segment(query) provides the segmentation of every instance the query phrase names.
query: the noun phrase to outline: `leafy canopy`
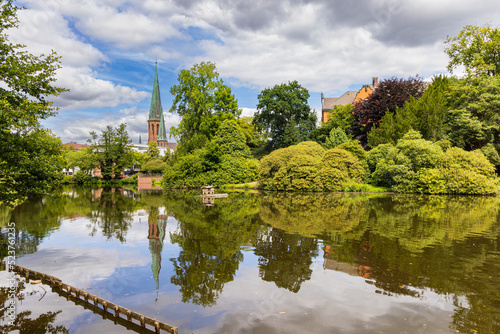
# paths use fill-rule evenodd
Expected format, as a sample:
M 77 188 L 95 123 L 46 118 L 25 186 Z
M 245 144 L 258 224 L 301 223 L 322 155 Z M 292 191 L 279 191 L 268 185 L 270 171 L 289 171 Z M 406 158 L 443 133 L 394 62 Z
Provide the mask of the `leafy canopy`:
M 227 120 L 222 123 L 213 139 L 201 148 L 195 149 L 192 153 L 188 153 L 180 156 L 174 161 L 166 167 L 162 183 L 164 187 L 169 188 L 185 187 L 192 188 L 210 184 L 216 186 L 256 181 L 258 174 L 259 164 L 257 160 L 251 158 L 251 153 L 249 148 L 246 144 L 246 136 L 239 126 L 237 120 Z
M 179 125 L 171 128 L 171 134 L 177 138 L 180 145 L 179 149 L 182 151 L 191 152 L 195 149 L 201 147 L 214 136 L 220 126 L 225 120 L 232 119 L 236 119 L 241 113 L 236 100 L 229 87 L 220 79 L 214 63 L 208 62 L 201 62 L 200 64 L 196 64 L 189 70 L 181 70 L 178 79 L 178 84 L 173 86 L 170 91 L 174 98 L 170 112 L 177 112 L 182 119 Z
M 490 76 L 495 76 L 500 74 L 500 30 L 496 28 L 467 25 L 462 30 L 456 37 L 448 37 L 445 42 L 446 46 L 445 51 L 448 55 L 450 59 L 447 69 L 451 72 L 459 66 L 464 66 L 468 74 L 472 76 L 477 76 L 482 74 L 486 74 Z
M 126 124 L 122 123 L 116 128 L 109 126 L 102 132 L 100 138 L 95 132 L 91 132 L 92 140 L 88 140 L 91 145 L 91 150 L 96 160 L 96 165 L 100 168 L 102 176 L 106 181 L 115 178 L 121 178 L 121 174 L 125 168 L 132 165 L 134 156 L 132 153 L 131 145 L 131 141 L 126 130 Z
M 411 130 L 415 130 L 420 132 L 424 139 L 435 141 L 446 138 L 449 129 L 448 128 L 447 118 L 449 109 L 448 102 L 450 87 L 450 80 L 443 76 L 436 76 L 431 84 L 419 99 L 410 96 L 409 100 L 405 102 L 403 107 L 396 107 L 394 113 L 387 113 L 380 122 L 379 126 L 374 126 L 367 136 L 369 146 L 373 148 L 380 144 L 387 143 L 395 145 L 400 138 L 406 133 Z
M 416 100 L 422 95 L 425 89 L 425 85 L 420 77 L 412 77 L 405 79 L 393 77 L 393 78 L 383 80 L 375 89 L 371 95 L 367 99 L 356 102 L 353 113 L 355 118 L 355 122 L 351 130 L 356 139 L 360 140 L 365 145 L 367 141 L 367 133 L 374 127 L 378 126 L 383 117 L 387 114 L 391 113 L 395 113 L 396 109 L 404 106 L 405 102 L 409 100 L 412 95 Z
M 48 55 L 35 56 L 24 50 L 24 45 L 10 43 L 8 38 L 7 31 L 18 27 L 17 12 L 18 8 L 9 0 L 3 2 L 0 8 L 0 184 L 0 202 L 12 204 L 29 196 L 35 196 L 48 193 L 61 175 L 63 164 L 60 140 L 55 137 L 51 132 L 42 128 L 39 121 L 56 114 L 56 110 L 49 98 L 60 94 L 64 89 L 53 86 L 56 70 L 60 68 L 59 58 L 54 51 Z
M 276 85 L 272 88 L 265 88 L 258 96 L 257 111 L 254 116 L 253 123 L 259 130 L 265 131 L 270 139 L 270 144 L 274 149 L 288 146 L 308 139 L 311 132 L 316 126 L 317 117 L 308 104 L 309 92 L 296 81 L 292 81 L 287 84 L 282 84 Z

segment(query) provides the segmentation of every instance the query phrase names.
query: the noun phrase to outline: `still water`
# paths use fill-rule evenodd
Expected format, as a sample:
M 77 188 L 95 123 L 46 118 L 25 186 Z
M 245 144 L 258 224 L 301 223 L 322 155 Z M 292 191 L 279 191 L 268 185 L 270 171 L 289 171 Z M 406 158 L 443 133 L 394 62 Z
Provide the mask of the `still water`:
M 500 197 L 457 197 L 375 194 L 299 194 L 230 192 L 228 198 L 217 198 L 212 206 L 204 205 L 197 192 L 138 193 L 121 189 L 68 189 L 60 196 L 26 203 L 12 210 L 0 207 L 0 225 L 2 229 L 1 258 L 7 255 L 7 224 L 16 223 L 16 264 L 60 278 L 63 282 L 97 295 L 119 305 L 178 327 L 181 333 L 500 333 Z M 26 283 L 21 279 L 17 286 L 17 316 L 14 328 L 7 324 L 6 314 L 9 273 L 0 270 L 0 332 L 41 333 L 123 333 L 128 329 L 54 293 L 48 285 Z

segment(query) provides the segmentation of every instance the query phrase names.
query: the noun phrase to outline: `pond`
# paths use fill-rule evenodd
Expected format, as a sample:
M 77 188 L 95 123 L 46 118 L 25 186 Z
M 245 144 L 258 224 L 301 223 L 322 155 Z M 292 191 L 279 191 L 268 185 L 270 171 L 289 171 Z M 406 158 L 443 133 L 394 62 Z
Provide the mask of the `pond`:
M 500 197 L 425 196 L 384 194 L 307 194 L 240 192 L 229 192 L 227 198 L 216 198 L 213 204 L 204 204 L 198 192 L 136 193 L 130 190 L 110 189 L 66 189 L 62 196 L 27 202 L 13 210 L 0 207 L 0 224 L 2 228 L 1 257 L 7 258 L 8 224 L 15 225 L 16 264 L 60 278 L 64 282 L 134 311 L 178 327 L 182 333 L 500 333 Z M 0 324 L 2 332 L 41 333 L 121 333 L 127 330 L 127 325 L 104 316 L 91 307 L 76 304 L 53 291 L 48 284 L 31 284 L 21 279 L 16 280 L 16 320 L 14 326 L 8 324 L 9 272 L 0 271 Z M 141 331 L 128 325 L 129 330 Z

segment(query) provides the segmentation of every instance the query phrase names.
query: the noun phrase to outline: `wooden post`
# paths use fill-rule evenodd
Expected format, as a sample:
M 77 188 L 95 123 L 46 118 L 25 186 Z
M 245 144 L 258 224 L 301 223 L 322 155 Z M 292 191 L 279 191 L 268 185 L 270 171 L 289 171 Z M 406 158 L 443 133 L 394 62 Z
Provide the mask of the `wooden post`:
M 63 283 L 60 279 L 49 275 L 31 270 L 17 265 L 11 266 L 12 270 L 24 275 L 28 281 L 30 276 L 35 278 L 44 280 L 49 285 L 57 289 L 62 292 L 54 291 L 62 296 L 65 296 L 67 300 L 71 300 L 79 305 L 84 304 L 83 306 L 90 305 L 87 307 L 91 308 L 91 302 L 93 302 L 95 312 L 103 312 L 103 317 L 103 318 L 112 319 L 117 323 L 123 326 L 126 319 L 120 318 L 120 313 L 126 315 L 128 326 L 139 326 L 133 323 L 133 319 L 139 320 L 141 328 L 146 328 L 146 324 L 154 327 L 156 333 L 160 333 L 161 329 L 173 334 L 178 334 L 178 328 L 152 318 L 143 315 L 125 308 L 82 290 Z M 107 309 L 114 310 L 114 317 Z M 103 311 L 98 306 L 99 304 L 103 306 Z M 79 297 L 83 295 L 84 301 Z M 72 294 L 73 291 L 75 295 Z

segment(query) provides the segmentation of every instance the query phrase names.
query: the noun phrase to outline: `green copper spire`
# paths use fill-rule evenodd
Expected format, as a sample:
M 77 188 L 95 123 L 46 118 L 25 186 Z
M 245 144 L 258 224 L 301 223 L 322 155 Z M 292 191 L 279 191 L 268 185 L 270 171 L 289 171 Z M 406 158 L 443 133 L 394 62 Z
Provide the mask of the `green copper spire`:
M 159 85 L 157 69 L 157 63 L 155 66 L 155 75 L 154 84 L 151 103 L 150 109 L 149 120 L 159 120 L 162 115 L 163 112 L 161 104 Z
M 160 124 L 158 134 L 157 141 L 167 141 L 166 134 L 165 126 L 164 121 L 164 117 L 163 112 L 161 112 L 160 117 Z

